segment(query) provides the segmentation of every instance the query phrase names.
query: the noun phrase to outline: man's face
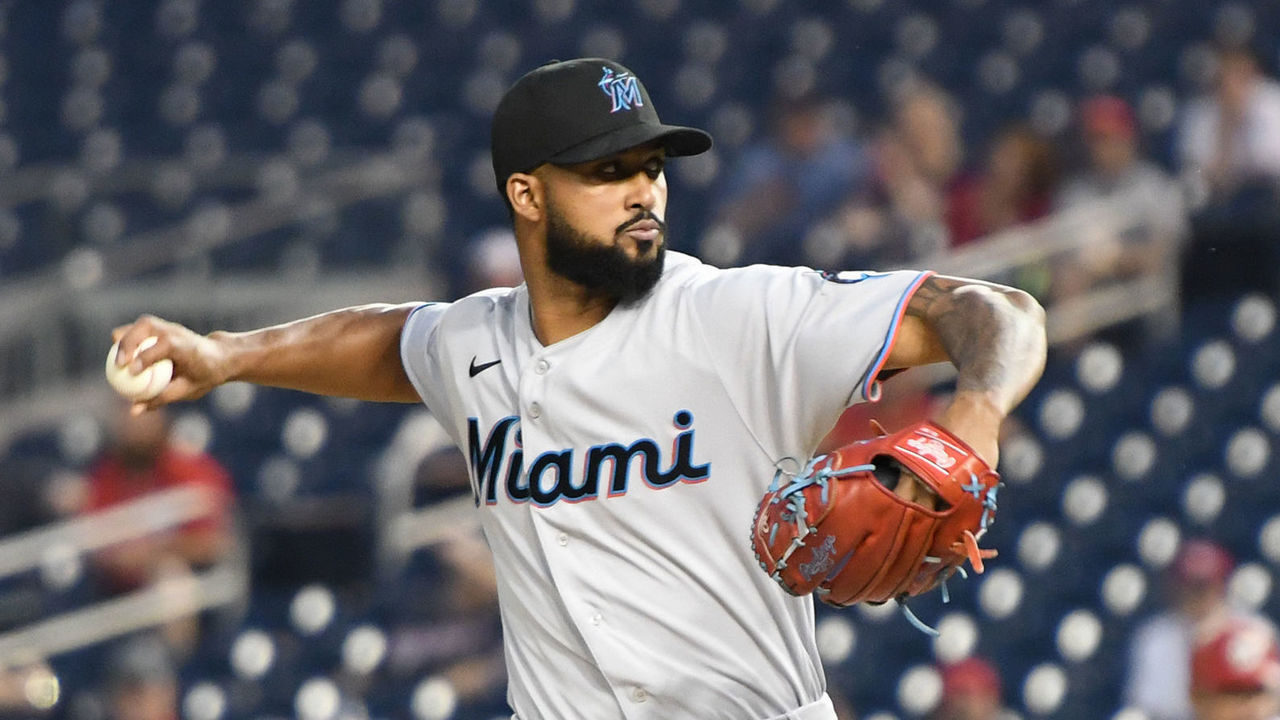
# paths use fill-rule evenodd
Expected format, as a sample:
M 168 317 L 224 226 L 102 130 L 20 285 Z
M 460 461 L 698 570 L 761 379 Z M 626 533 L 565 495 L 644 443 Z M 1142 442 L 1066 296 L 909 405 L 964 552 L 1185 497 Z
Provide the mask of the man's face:
M 1256 64 L 1248 55 L 1229 53 L 1220 59 L 1218 86 L 1219 99 L 1227 115 L 1237 118 L 1242 114 L 1251 92 L 1257 81 L 1258 72 Z
M 1130 166 L 1136 154 L 1136 144 L 1132 139 L 1116 133 L 1090 133 L 1087 137 L 1087 144 L 1091 160 L 1095 169 L 1106 176 L 1117 176 Z
M 122 403 L 114 426 L 116 451 L 122 461 L 131 467 L 145 468 L 150 466 L 159 456 L 167 445 L 169 428 L 167 412 L 161 410 L 153 411 L 134 416 L 128 410 L 128 405 Z
M 1280 714 L 1280 697 L 1266 691 L 1253 693 L 1208 693 L 1195 697 L 1196 720 L 1272 720 Z
M 971 691 L 958 694 L 948 700 L 941 716 L 946 720 L 995 720 L 1000 710 L 1000 699 L 995 693 L 976 691 Z
M 538 171 L 546 186 L 546 221 L 547 265 L 552 271 L 586 288 L 626 301 L 641 297 L 651 289 L 661 275 L 667 240 L 667 227 L 663 219 L 667 197 L 663 149 L 651 145 L 632 149 L 595 161 L 565 167 L 545 166 Z
M 1201 620 L 1221 608 L 1226 598 L 1225 586 L 1222 582 L 1206 581 L 1184 581 L 1175 584 L 1174 592 L 1177 605 L 1184 615 L 1194 620 Z
M 174 720 L 177 716 L 178 700 L 176 687 L 172 682 L 162 681 L 134 682 L 116 690 L 111 697 L 111 716 L 113 720 Z

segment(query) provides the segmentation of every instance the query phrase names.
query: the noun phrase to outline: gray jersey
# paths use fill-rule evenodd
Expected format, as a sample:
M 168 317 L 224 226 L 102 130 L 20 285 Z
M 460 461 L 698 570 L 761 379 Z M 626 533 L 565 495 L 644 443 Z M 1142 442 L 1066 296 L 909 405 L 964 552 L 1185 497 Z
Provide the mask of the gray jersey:
M 402 336 L 403 365 L 422 399 L 469 458 L 473 491 L 496 566 L 512 707 L 522 720 L 834 718 L 815 644 L 813 600 L 789 596 L 757 567 L 748 537 L 752 515 L 781 458 L 807 458 L 847 405 L 877 396 L 877 374 L 889 351 L 907 299 L 926 275 L 914 272 L 829 274 L 807 269 L 760 266 L 722 270 L 670 252 L 665 273 L 650 295 L 635 304 L 619 305 L 597 326 L 547 347 L 534 336 L 526 287 L 481 292 L 453 303 L 426 304 L 412 312 Z

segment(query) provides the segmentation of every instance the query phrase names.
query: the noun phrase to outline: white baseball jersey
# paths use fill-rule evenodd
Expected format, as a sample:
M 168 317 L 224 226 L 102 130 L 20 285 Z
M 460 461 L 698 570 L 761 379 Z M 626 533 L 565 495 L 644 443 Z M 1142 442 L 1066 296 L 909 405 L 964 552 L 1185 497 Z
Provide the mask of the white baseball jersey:
M 469 458 L 473 491 L 496 566 L 509 676 L 508 699 L 520 720 L 835 719 L 815 644 L 813 599 L 789 596 L 759 568 L 749 540 L 752 516 L 781 458 L 807 459 L 847 405 L 878 395 L 877 375 L 889 351 L 907 299 L 927 274 L 913 272 L 828 274 L 802 268 L 760 266 L 723 270 L 669 252 L 665 273 L 648 297 L 615 308 L 602 322 L 579 334 L 546 347 L 533 334 L 527 288 L 489 290 L 449 304 L 426 304 L 409 315 L 400 344 L 405 369 L 424 401 Z

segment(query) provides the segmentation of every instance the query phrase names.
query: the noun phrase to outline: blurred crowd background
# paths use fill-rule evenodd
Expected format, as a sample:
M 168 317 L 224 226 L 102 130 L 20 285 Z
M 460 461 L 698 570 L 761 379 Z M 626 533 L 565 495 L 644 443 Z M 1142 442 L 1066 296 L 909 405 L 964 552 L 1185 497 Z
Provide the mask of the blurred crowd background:
M 1280 491 L 1277 295 L 1280 290 L 1280 4 L 1221 0 L 136 0 L 0 0 L 0 716 L 77 719 L 389 718 L 487 720 L 507 714 L 492 570 L 472 515 L 465 464 L 424 408 L 352 403 L 232 384 L 195 403 L 130 420 L 101 377 L 111 328 L 148 311 L 202 330 L 245 329 L 360 302 L 447 299 L 521 277 L 488 157 L 488 118 L 507 85 L 549 59 L 603 55 L 636 70 L 666 121 L 708 128 L 716 148 L 669 165 L 671 246 L 723 267 L 760 261 L 832 269 L 929 268 L 1009 283 L 1034 293 L 1048 309 L 1052 348 L 1044 380 L 1011 421 L 1002 447 L 1003 505 L 990 542 L 1002 552 L 985 573 L 912 605 L 941 635 L 920 635 L 891 609 L 819 610 L 818 640 L 842 719 L 1270 720 L 1280 704 L 1280 668 L 1271 621 L 1280 609 Z M 947 372 L 913 371 L 888 382 L 880 405 L 852 409 L 823 445 L 858 437 L 873 415 L 892 428 L 935 408 L 947 392 Z

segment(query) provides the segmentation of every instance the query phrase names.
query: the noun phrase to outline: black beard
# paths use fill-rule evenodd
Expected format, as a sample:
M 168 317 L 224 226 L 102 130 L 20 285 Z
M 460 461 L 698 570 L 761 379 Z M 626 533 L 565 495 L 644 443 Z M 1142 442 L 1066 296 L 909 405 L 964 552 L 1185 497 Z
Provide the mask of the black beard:
M 553 207 L 548 206 L 546 241 L 548 266 L 551 271 L 591 291 L 602 293 L 624 304 L 632 302 L 645 296 L 656 284 L 663 272 L 667 232 L 665 223 L 651 213 L 643 212 L 617 228 L 619 233 L 639 220 L 650 219 L 658 223 L 660 228 L 660 243 L 652 260 L 632 260 L 620 246 L 600 244 L 573 228 Z

